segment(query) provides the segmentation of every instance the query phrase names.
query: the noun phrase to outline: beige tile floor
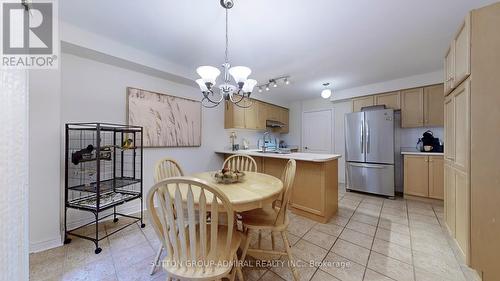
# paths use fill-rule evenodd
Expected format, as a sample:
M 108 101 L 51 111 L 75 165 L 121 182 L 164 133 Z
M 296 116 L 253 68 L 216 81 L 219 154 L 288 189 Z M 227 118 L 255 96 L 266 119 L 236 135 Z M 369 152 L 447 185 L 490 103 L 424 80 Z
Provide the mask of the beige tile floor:
M 350 192 L 339 191 L 339 213 L 327 224 L 320 224 L 292 214 L 289 235 L 295 257 L 301 266 L 299 270 L 302 280 L 321 281 L 325 280 L 360 281 L 410 280 L 421 281 L 449 281 L 476 280 L 477 276 L 458 257 L 451 241 L 443 228 L 443 206 L 400 199 L 392 200 Z M 148 272 L 159 242 L 149 224 L 142 230 L 137 224 L 102 241 L 103 252 L 95 256 L 93 243 L 80 239 L 74 239 L 70 244 L 43 252 L 30 255 L 30 280 L 110 280 L 166 280 L 166 274 L 160 271 L 151 276 Z M 266 268 L 244 269 L 247 281 L 292 280 L 290 270 L 286 267 L 274 266 Z M 127 220 L 121 219 L 119 223 L 106 222 L 100 230 L 101 234 L 108 233 Z M 262 244 L 264 248 L 270 246 L 270 234 L 264 234 Z

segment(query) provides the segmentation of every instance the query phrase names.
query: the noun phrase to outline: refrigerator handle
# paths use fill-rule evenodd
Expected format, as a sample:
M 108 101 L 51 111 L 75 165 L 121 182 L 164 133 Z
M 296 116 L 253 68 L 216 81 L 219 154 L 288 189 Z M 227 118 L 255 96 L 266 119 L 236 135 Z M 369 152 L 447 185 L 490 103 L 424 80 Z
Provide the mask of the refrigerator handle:
M 370 128 L 368 120 L 366 120 L 366 144 L 367 148 L 366 149 L 366 153 L 370 153 Z
M 360 137 L 361 135 L 360 142 L 361 153 L 364 153 L 364 122 L 361 122 L 361 127 L 360 125 L 361 132 Z

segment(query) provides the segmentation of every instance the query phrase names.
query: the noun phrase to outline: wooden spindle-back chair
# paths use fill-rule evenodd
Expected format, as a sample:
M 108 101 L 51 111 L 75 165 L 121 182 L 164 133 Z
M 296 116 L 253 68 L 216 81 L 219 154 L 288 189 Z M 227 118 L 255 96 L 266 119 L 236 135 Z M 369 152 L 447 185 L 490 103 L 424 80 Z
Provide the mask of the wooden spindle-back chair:
M 184 176 L 183 170 L 177 161 L 171 158 L 166 157 L 160 160 L 156 163 L 155 168 L 154 182 L 156 183 L 162 180 L 173 177 Z M 155 258 L 150 270 L 150 275 L 154 274 L 156 268 L 158 264 L 164 247 L 160 245 L 156 253 Z
M 288 206 L 292 192 L 296 169 L 296 161 L 292 159 L 287 162 L 282 175 L 281 179 L 283 183 L 283 191 L 280 198 L 281 203 L 278 209 L 275 204 L 262 208 L 241 213 L 243 225 L 247 235 L 247 238 L 244 244 L 241 259 L 244 260 L 247 253 L 268 254 L 274 256 L 287 256 L 289 260 L 294 280 L 299 281 L 299 275 L 294 263 L 289 241 L 287 235 L 287 229 L 289 222 L 287 214 Z M 272 250 L 256 248 L 250 248 L 251 235 L 258 234 L 259 240 L 258 244 L 260 247 L 261 231 L 266 230 L 271 231 Z M 274 236 L 275 233 L 280 233 L 283 240 L 285 251 L 279 251 L 275 249 Z
M 232 170 L 244 171 L 253 172 L 257 172 L 257 164 L 255 160 L 251 156 L 245 155 L 240 155 L 233 155 L 229 157 L 225 160 L 223 164 L 223 168 L 228 168 Z
M 236 272 L 241 280 L 243 275 L 239 266 L 236 252 L 240 245 L 242 235 L 234 229 L 234 214 L 233 209 L 227 197 L 219 191 L 217 187 L 200 179 L 184 177 L 173 177 L 161 181 L 155 184 L 148 193 L 147 204 L 153 226 L 167 252 L 167 256 L 163 261 L 163 267 L 170 278 L 182 280 L 219 280 L 224 277 L 234 281 Z M 219 223 L 219 217 L 224 217 L 228 223 L 223 225 Z M 211 220 L 208 224 L 206 218 L 209 211 L 211 215 Z M 155 199 L 159 205 L 154 207 Z

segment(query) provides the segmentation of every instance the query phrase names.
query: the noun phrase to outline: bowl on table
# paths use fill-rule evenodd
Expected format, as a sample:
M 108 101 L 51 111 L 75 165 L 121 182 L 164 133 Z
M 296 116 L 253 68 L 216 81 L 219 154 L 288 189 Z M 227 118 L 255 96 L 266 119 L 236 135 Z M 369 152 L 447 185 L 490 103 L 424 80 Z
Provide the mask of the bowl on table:
M 245 175 L 244 173 L 237 170 L 231 170 L 227 168 L 225 168 L 220 171 L 219 171 L 214 174 L 214 178 L 217 183 L 228 184 L 230 184 L 243 181 Z

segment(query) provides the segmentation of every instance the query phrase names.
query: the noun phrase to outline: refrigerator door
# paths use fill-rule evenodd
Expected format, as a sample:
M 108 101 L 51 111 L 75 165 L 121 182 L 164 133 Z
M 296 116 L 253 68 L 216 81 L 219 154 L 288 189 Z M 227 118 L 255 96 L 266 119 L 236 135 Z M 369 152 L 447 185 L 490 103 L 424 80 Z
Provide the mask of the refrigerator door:
M 364 131 L 364 125 L 365 117 L 364 112 L 356 112 L 354 113 L 349 113 L 345 115 L 345 130 L 346 152 L 346 161 L 363 162 L 365 161 L 365 154 Z
M 351 163 L 347 163 L 348 189 L 353 190 L 383 195 L 391 197 L 395 196 L 394 181 L 394 166 L 392 165 L 369 164 L 361 163 Z
M 373 163 L 394 164 L 394 111 L 391 109 L 387 110 L 365 111 L 365 139 L 366 163 Z

